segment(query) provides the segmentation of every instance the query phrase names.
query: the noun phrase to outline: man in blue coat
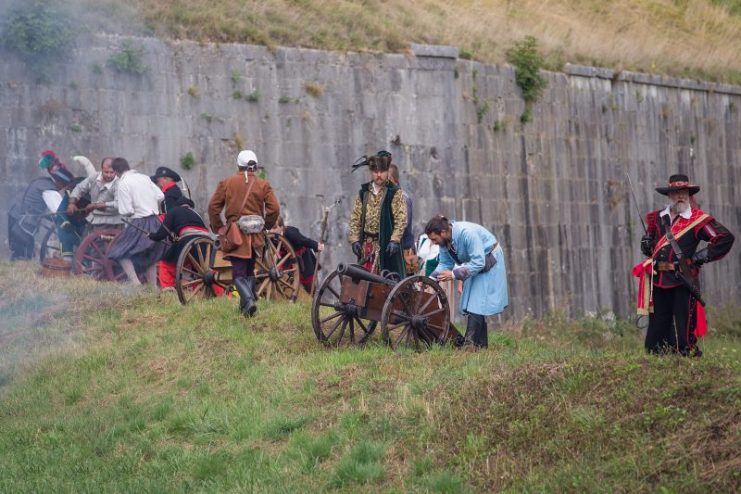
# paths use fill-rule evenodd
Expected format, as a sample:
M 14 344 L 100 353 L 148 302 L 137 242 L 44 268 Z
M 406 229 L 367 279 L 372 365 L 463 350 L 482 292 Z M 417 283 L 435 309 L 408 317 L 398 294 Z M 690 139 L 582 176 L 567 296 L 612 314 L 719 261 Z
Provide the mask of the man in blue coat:
M 433 243 L 440 246 L 438 266 L 430 276 L 440 281 L 462 280 L 464 285 L 459 307 L 460 313 L 468 315 L 465 343 L 484 348 L 488 346 L 486 316 L 500 314 L 508 305 L 508 294 L 505 264 L 502 249 L 494 235 L 482 226 L 471 222 L 452 222 L 443 216 L 437 215 L 430 220 L 425 228 L 425 232 Z

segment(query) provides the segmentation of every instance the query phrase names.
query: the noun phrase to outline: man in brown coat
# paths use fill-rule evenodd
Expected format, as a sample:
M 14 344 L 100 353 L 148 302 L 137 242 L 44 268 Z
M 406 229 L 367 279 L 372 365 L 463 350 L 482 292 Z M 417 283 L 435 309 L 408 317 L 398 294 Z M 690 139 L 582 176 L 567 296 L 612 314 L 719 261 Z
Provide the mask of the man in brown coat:
M 269 229 L 273 227 L 280 213 L 280 206 L 269 182 L 254 175 L 258 165 L 257 157 L 253 151 L 245 150 L 240 152 L 237 158 L 238 172 L 220 182 L 209 202 L 208 212 L 211 229 L 216 233 L 225 224 L 220 217 L 223 209 L 227 227 L 232 222 L 236 222 L 241 218 L 251 214 L 264 219 L 264 228 Z M 240 310 L 246 316 L 252 316 L 256 310 L 254 292 L 255 280 L 254 276 L 255 258 L 260 253 L 264 243 L 263 233 L 247 233 L 241 232 L 242 244 L 224 256 L 232 263 L 232 275 L 240 297 Z

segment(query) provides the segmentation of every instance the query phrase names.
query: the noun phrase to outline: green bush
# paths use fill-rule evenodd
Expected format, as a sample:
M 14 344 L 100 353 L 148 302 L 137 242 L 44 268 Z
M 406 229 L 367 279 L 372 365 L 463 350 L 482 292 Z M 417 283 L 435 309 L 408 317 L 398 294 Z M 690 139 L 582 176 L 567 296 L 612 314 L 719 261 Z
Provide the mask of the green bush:
M 196 162 L 195 158 L 192 152 L 189 152 L 185 154 L 185 155 L 181 157 L 180 162 L 182 168 L 186 170 L 190 170 L 195 166 Z
M 74 41 L 74 34 L 69 15 L 66 11 L 49 1 L 36 0 L 28 3 L 11 11 L 7 18 L 5 26 L 0 37 L 0 44 L 23 59 L 39 81 L 45 82 L 50 79 L 50 64 L 60 59 L 65 58 Z
M 539 97 L 547 85 L 547 81 L 541 76 L 540 71 L 544 64 L 544 60 L 538 50 L 537 41 L 533 36 L 527 36 L 507 52 L 507 59 L 515 68 L 515 76 L 516 84 L 520 87 L 526 108 L 520 120 L 524 123 L 530 120 L 531 111 L 530 110 L 532 105 Z
M 121 50 L 110 57 L 108 61 L 110 66 L 119 72 L 141 75 L 149 69 L 144 62 L 145 49 L 141 46 L 135 46 L 131 41 L 125 41 L 122 46 Z

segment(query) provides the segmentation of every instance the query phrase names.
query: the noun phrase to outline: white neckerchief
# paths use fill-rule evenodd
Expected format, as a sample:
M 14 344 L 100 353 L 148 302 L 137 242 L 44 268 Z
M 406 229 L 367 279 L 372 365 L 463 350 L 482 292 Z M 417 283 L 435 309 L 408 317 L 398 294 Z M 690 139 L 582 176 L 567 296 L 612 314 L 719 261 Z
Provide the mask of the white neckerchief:
M 692 214 L 692 209 L 690 205 L 684 212 L 678 214 L 683 218 L 686 219 L 690 219 L 690 218 Z M 671 216 L 670 205 L 667 205 L 665 209 L 659 213 L 660 216 L 664 216 L 669 215 L 669 216 L 671 220 Z
M 383 187 L 384 186 L 377 187 L 379 186 L 376 186 L 375 182 L 371 182 L 372 193 L 375 195 L 378 195 Z

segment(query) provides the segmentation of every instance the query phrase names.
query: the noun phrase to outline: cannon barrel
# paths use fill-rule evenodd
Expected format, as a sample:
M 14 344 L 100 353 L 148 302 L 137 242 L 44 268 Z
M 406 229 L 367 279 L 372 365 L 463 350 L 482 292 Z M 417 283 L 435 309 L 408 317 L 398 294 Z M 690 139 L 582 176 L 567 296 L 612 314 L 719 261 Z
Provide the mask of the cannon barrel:
M 396 282 L 378 275 L 369 272 L 358 265 L 341 263 L 337 266 L 337 271 L 341 274 L 349 277 L 355 281 L 362 280 L 374 283 L 384 284 L 390 286 L 396 285 Z

